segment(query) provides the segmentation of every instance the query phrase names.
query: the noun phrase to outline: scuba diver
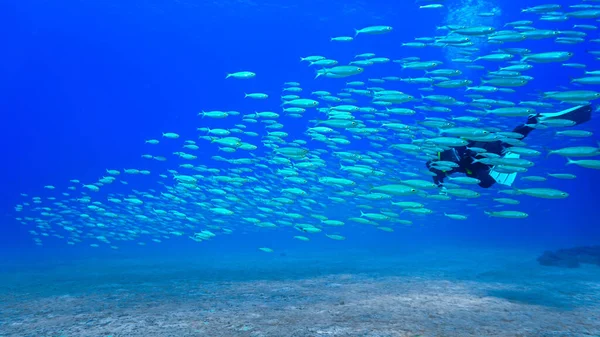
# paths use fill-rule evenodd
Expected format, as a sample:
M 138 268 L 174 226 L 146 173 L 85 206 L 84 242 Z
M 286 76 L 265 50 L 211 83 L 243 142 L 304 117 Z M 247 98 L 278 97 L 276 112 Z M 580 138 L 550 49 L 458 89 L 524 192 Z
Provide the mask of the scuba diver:
M 433 178 L 434 183 L 442 188 L 444 178 L 454 173 L 463 173 L 470 177 L 478 179 L 480 187 L 488 188 L 497 182 L 504 185 L 511 186 L 516 177 L 517 173 L 506 173 L 495 171 L 494 166 L 485 164 L 476 159 L 478 153 L 470 149 L 473 148 L 481 148 L 486 150 L 486 153 L 492 153 L 504 158 L 519 158 L 519 154 L 509 153 L 511 145 L 502 141 L 484 142 L 471 140 L 466 146 L 454 147 L 437 154 L 439 159 L 435 161 L 428 161 L 426 165 L 429 170 L 436 174 Z M 512 132 L 523 135 L 520 139 L 524 138 L 535 128 L 531 126 L 551 119 L 561 119 L 573 121 L 577 125 L 584 123 L 591 119 L 592 105 L 584 105 L 567 109 L 557 113 L 542 113 L 530 116 L 525 124 L 517 126 Z M 456 163 L 450 170 L 441 170 L 436 168 L 434 164 L 439 161 L 444 161 Z

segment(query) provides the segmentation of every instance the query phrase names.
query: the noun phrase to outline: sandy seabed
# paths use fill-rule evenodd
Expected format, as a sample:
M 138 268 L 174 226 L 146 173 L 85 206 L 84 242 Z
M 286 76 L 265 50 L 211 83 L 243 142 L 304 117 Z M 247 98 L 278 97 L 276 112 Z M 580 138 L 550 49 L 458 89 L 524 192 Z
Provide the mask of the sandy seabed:
M 463 252 L 459 254 L 432 252 L 401 256 L 378 257 L 359 254 L 349 255 L 342 261 L 324 257 L 279 257 L 267 260 L 260 256 L 244 261 L 232 258 L 202 263 L 146 260 L 110 260 L 60 265 L 42 270 L 17 271 L 9 268 L 0 274 L 0 336 L 236 336 L 367 336 L 371 337 L 516 336 L 600 336 L 600 268 L 591 266 L 570 270 L 537 266 L 534 256 L 521 252 Z

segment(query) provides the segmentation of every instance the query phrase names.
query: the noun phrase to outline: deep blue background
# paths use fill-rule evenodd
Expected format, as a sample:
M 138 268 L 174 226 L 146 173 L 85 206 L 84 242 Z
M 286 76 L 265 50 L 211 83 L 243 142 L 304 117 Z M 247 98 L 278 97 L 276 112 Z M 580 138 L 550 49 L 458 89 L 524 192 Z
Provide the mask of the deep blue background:
M 41 249 L 34 247 L 25 227 L 15 224 L 13 206 L 21 200 L 20 193 L 43 195 L 43 186 L 49 184 L 64 188 L 69 179 L 93 180 L 101 176 L 106 168 L 143 167 L 144 139 L 160 137 L 161 132 L 173 131 L 192 136 L 203 123 L 196 115 L 200 110 L 236 110 L 250 114 L 256 109 L 243 100 L 243 92 L 268 92 L 273 98 L 268 108 L 276 109 L 281 85 L 285 81 L 300 81 L 306 91 L 339 89 L 342 82 L 313 81 L 314 72 L 298 61 L 300 56 L 320 54 L 347 62 L 355 53 L 370 52 L 396 59 L 416 55 L 428 59 L 444 59 L 443 51 L 433 48 L 422 50 L 401 49 L 400 44 L 416 37 L 442 34 L 434 28 L 444 23 L 445 11 L 420 11 L 415 3 L 394 1 L 344 2 L 317 1 L 259 2 L 252 6 L 237 2 L 125 1 L 61 1 L 7 0 L 0 3 L 0 26 L 2 32 L 0 60 L 0 180 L 0 245 L 9 255 L 31 251 L 38 255 Z M 597 207 L 600 179 L 599 172 L 570 166 L 568 170 L 580 176 L 575 182 L 553 181 L 551 185 L 572 193 L 569 199 L 557 201 L 526 200 L 519 209 L 527 210 L 540 206 L 528 221 L 514 222 L 477 215 L 469 223 L 446 222 L 411 230 L 408 234 L 377 233 L 339 244 L 348 247 L 372 244 L 392 250 L 402 242 L 450 242 L 454 239 L 480 244 L 492 242 L 534 244 L 555 241 L 596 243 L 600 237 Z M 555 89 L 560 85 L 568 85 L 570 76 L 577 76 L 582 72 L 555 65 L 543 65 L 526 74 L 537 78 L 511 100 L 535 100 L 528 94 Z M 590 70 L 596 70 L 594 60 L 584 50 L 597 48 L 588 43 L 577 46 L 553 45 L 552 41 L 530 41 L 514 45 L 539 51 L 576 50 L 575 62 L 589 63 Z M 331 44 L 329 37 L 353 34 L 353 29 L 376 24 L 392 25 L 395 31 L 389 35 L 360 38 L 350 44 Z M 503 2 L 495 4 L 502 9 L 502 22 L 535 17 L 520 15 L 520 8 L 545 3 L 538 1 Z M 390 64 L 370 69 L 365 77 L 404 76 L 397 65 Z M 259 74 L 254 80 L 246 82 L 224 80 L 226 72 L 250 70 Z M 191 240 L 181 239 L 191 252 L 232 246 L 225 241 L 214 241 L 199 247 Z M 540 172 L 562 170 L 565 161 L 557 156 L 543 162 Z M 559 24 L 540 23 L 535 27 L 571 29 L 572 21 Z M 597 119 L 584 127 L 600 134 Z M 212 125 L 231 125 L 232 121 L 211 121 Z M 331 242 L 323 239 L 318 247 L 330 246 Z M 203 152 L 208 157 L 216 152 L 214 148 Z M 595 143 L 589 139 L 581 142 L 590 145 Z M 243 238 L 240 247 L 250 241 Z

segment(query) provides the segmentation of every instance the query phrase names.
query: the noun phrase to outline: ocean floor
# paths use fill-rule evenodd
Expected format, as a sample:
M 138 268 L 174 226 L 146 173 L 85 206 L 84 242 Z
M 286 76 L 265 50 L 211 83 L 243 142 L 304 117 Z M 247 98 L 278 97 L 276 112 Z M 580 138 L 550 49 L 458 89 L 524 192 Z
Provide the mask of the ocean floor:
M 600 267 L 587 265 L 574 270 L 539 266 L 535 260 L 539 252 L 477 249 L 465 249 L 460 251 L 422 251 L 409 254 L 379 256 L 362 252 L 327 253 L 327 255 L 280 256 L 273 254 L 258 254 L 242 259 L 238 256 L 218 256 L 202 262 L 187 260 L 127 259 L 87 260 L 34 268 L 3 268 L 0 274 L 0 336 L 144 336 L 277 336 L 379 336 L 425 337 L 548 336 L 600 336 Z

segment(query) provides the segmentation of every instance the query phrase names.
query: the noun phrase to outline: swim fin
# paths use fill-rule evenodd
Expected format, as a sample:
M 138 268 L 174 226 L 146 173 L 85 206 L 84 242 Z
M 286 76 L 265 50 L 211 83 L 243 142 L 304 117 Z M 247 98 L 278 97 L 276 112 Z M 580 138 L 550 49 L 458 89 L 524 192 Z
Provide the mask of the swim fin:
M 489 172 L 489 175 L 498 183 L 507 186 L 511 186 L 515 180 L 517 175 L 517 173 L 501 173 L 494 170 L 494 167 L 492 167 Z M 520 158 L 520 155 L 509 152 L 508 152 L 502 157 L 505 158 Z
M 538 117 L 541 122 L 545 120 L 552 119 L 565 119 L 573 121 L 576 123 L 575 125 L 581 124 L 590 120 L 592 112 L 592 105 L 580 105 L 555 113 L 541 113 Z

